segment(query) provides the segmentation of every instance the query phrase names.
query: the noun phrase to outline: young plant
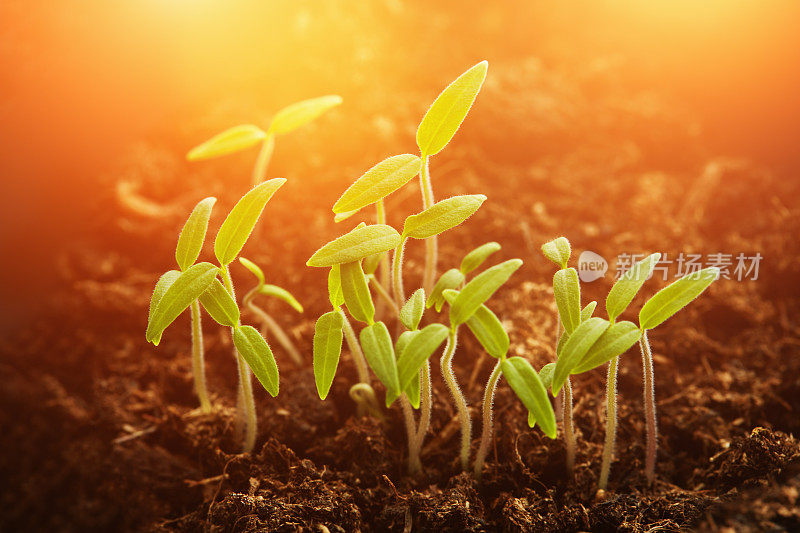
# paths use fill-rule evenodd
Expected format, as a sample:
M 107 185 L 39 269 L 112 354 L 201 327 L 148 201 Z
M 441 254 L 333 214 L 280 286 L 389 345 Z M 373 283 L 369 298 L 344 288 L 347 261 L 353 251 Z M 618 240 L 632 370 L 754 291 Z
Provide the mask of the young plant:
M 214 252 L 219 266 L 206 262 L 193 265 L 176 275 L 170 271 L 160 277 L 151 300 L 146 339 L 157 346 L 165 329 L 194 301 L 198 301 L 210 316 L 221 325 L 231 328 L 235 356 L 239 372 L 239 385 L 238 400 L 240 425 L 244 434 L 244 451 L 249 452 L 254 448 L 256 435 L 256 419 L 251 377 L 251 370 L 270 395 L 277 396 L 279 389 L 279 377 L 277 365 L 269 346 L 256 329 L 251 326 L 241 324 L 240 311 L 235 299 L 235 293 L 228 266 L 236 259 L 254 228 L 266 204 L 275 192 L 285 183 L 285 179 L 273 179 L 256 186 L 238 201 L 219 228 L 214 244 Z M 205 232 L 201 234 L 193 224 L 187 231 L 187 244 L 191 243 L 187 257 L 193 257 L 195 247 L 199 253 Z

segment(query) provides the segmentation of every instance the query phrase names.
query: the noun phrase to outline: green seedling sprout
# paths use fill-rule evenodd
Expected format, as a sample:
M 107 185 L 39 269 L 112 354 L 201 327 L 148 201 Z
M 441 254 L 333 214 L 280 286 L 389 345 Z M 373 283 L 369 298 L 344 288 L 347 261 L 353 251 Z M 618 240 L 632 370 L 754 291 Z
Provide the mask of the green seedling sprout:
M 297 365 L 302 365 L 302 357 L 292 341 L 280 325 L 261 307 L 255 303 L 255 298 L 260 295 L 269 296 L 282 300 L 299 313 L 303 313 L 303 307 L 289 291 L 278 286 L 265 283 L 265 277 L 262 269 L 251 261 L 243 257 L 239 257 L 239 262 L 257 278 L 257 285 L 246 294 L 243 299 L 243 305 L 256 315 L 262 323 L 261 333 L 266 339 L 266 330 L 268 329 Z
M 275 192 L 285 183 L 286 179 L 272 179 L 259 184 L 242 197 L 232 209 L 218 230 L 214 244 L 214 252 L 219 265 L 204 262 L 195 264 L 180 273 L 170 271 L 160 277 L 151 300 L 146 339 L 157 346 L 164 330 L 186 309 L 196 300 L 215 321 L 231 330 L 239 376 L 238 400 L 240 428 L 244 436 L 243 450 L 248 453 L 254 449 L 256 434 L 256 419 L 251 377 L 251 371 L 270 394 L 275 397 L 280 389 L 278 368 L 269 345 L 254 327 L 242 324 L 228 265 L 236 259 L 252 232 L 266 204 Z M 185 248 L 180 246 L 176 257 L 180 265 L 198 254 L 204 239 L 205 231 L 199 231 L 199 224 L 191 224 L 186 229 Z

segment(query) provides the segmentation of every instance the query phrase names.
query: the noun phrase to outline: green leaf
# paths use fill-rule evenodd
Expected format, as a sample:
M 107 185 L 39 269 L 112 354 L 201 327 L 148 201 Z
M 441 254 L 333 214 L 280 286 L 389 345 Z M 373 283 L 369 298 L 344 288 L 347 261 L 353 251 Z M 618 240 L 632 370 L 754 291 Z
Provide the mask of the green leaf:
M 556 363 L 551 387 L 553 395 L 557 395 L 569 375 L 580 362 L 592 346 L 598 339 L 610 326 L 610 322 L 595 316 L 580 324 L 569 337 L 565 343 Z
M 212 209 L 216 201 L 215 197 L 208 197 L 198 203 L 194 208 L 181 231 L 177 243 L 175 256 L 177 264 L 181 270 L 185 270 L 197 261 L 205 239 L 208 224 Z
M 613 322 L 620 315 L 624 312 L 644 283 L 650 276 L 654 268 L 660 259 L 661 253 L 655 253 L 634 264 L 634 265 L 617 280 L 610 290 L 606 299 L 606 308 L 609 319 Z
M 328 278 L 328 286 L 329 300 L 333 307 L 337 308 L 344 304 L 344 298 L 341 287 L 341 280 L 340 265 L 336 264 L 331 266 Z
M 164 281 L 160 280 L 162 287 L 157 287 L 157 290 L 166 287 L 150 315 L 146 333 L 146 340 L 158 346 L 164 330 L 209 287 L 218 272 L 218 268 L 211 263 L 204 262 L 193 265 L 179 274 L 172 283 L 167 286 L 168 278 Z
M 327 95 L 294 103 L 282 109 L 276 113 L 269 128 L 269 133 L 276 135 L 284 134 L 297 129 L 311 122 L 332 108 L 342 104 L 342 98 L 337 95 Z
M 404 224 L 403 235 L 417 239 L 425 239 L 437 235 L 462 223 L 476 211 L 486 199 L 485 195 L 479 194 L 477 195 L 467 195 L 455 196 L 438 202 L 420 213 L 407 217 Z
M 641 331 L 634 323 L 626 321 L 622 321 L 613 324 L 607 329 L 603 333 L 591 347 L 581 360 L 579 364 L 570 372 L 573 374 L 579 374 L 593 369 L 601 365 L 622 354 L 638 342 L 641 335 Z
M 421 330 L 419 335 L 413 336 L 398 358 L 397 365 L 400 386 L 402 391 L 406 391 L 414 378 L 418 376 L 423 364 L 429 359 L 434 352 L 444 341 L 448 337 L 449 329 L 445 326 L 441 324 L 430 324 Z
M 430 308 L 431 306 L 435 306 L 437 312 L 441 311 L 445 301 L 443 294 L 444 290 L 460 288 L 465 279 L 464 274 L 458 269 L 453 268 L 447 271 L 439 278 L 426 302 L 426 308 Z
M 348 233 L 326 244 L 314 253 L 306 264 L 312 267 L 325 267 L 358 261 L 374 254 L 386 252 L 395 248 L 401 243 L 401 235 L 391 226 L 380 224 L 365 226 L 358 226 Z
M 560 319 L 567 333 L 570 334 L 576 329 L 581 322 L 580 289 L 580 285 L 577 271 L 573 268 L 565 268 L 556 272 L 553 279 L 554 294 L 559 314 Z
M 386 252 L 382 253 L 374 254 L 365 258 L 363 265 L 363 269 L 366 275 L 374 274 L 384 257 L 386 257 Z
M 453 327 L 466 322 L 484 302 L 488 300 L 509 278 L 522 264 L 522 259 L 511 259 L 488 269 L 478 275 L 466 284 L 450 307 L 450 320 Z
M 403 154 L 390 157 L 382 161 L 371 168 L 353 183 L 342 195 L 334 205 L 332 211 L 337 214 L 353 213 L 382 199 L 403 186 L 420 172 L 421 166 L 421 160 L 418 156 L 411 154 Z
M 653 295 L 643 306 L 639 314 L 639 327 L 644 330 L 651 329 L 659 325 L 700 295 L 709 285 L 719 277 L 720 268 L 710 267 L 699 271 L 691 273 L 679 279 Z
M 510 341 L 508 335 L 497 316 L 486 306 L 482 304 L 467 321 L 466 324 L 489 355 L 498 358 L 504 357 L 506 355 L 510 345 Z M 445 293 L 445 297 L 450 304 L 457 298 L 457 291 L 447 290 Z
M 564 331 L 562 331 L 558 339 L 556 348 L 556 352 L 557 358 L 560 357 L 561 353 L 563 352 L 563 348 L 569 338 L 569 334 Z
M 411 330 L 402 332 L 395 343 L 395 353 L 398 358 L 400 357 L 403 351 L 411 340 L 420 334 L 420 330 Z
M 334 218 L 334 222 L 337 223 L 341 222 L 348 219 L 349 218 L 358 213 L 358 210 L 355 210 L 351 211 L 340 213 L 335 214 Z
M 581 322 L 585 321 L 592 317 L 594 311 L 597 305 L 597 301 L 592 301 L 584 307 L 581 312 L 580 317 Z
M 425 296 L 424 289 L 420 288 L 412 294 L 412 295 L 403 306 L 400 311 L 399 319 L 404 326 L 410 330 L 416 330 L 424 312 L 425 308 Z
M 516 356 L 502 361 L 502 373 L 517 396 L 523 403 L 529 412 L 532 413 L 545 434 L 552 439 L 556 438 L 556 426 L 555 415 L 546 390 L 537 373 L 526 359 Z
M 214 245 L 215 254 L 222 267 L 230 264 L 240 252 L 256 224 L 266 204 L 272 196 L 287 180 L 281 178 L 276 178 L 264 182 L 256 186 L 243 196 L 233 208 L 221 226 L 217 234 Z
M 360 340 L 363 351 L 369 365 L 379 380 L 383 383 L 387 390 L 386 397 L 386 404 L 388 408 L 401 393 L 399 382 L 397 365 L 390 335 L 384 323 L 378 322 L 361 329 Z
M 328 394 L 335 376 L 342 348 L 344 321 L 340 311 L 331 311 L 324 314 L 316 321 L 313 342 L 313 364 L 316 386 L 320 399 L 324 400 Z
M 375 310 L 369 289 L 367 280 L 361 268 L 360 262 L 356 261 L 351 263 L 347 263 L 340 265 L 341 273 L 340 271 L 341 287 L 344 301 L 350 313 L 356 320 L 370 324 L 372 324 L 374 318 Z
M 426 156 L 431 156 L 436 154 L 446 146 L 455 134 L 469 111 L 480 90 L 487 73 L 488 61 L 481 61 L 454 80 L 436 99 L 430 107 L 420 123 L 416 135 L 416 142 L 422 154 Z
M 257 292 L 260 294 L 277 298 L 282 300 L 289 305 L 299 313 L 303 313 L 303 307 L 293 295 L 287 290 L 275 285 L 266 284 L 259 287 Z
M 237 304 L 231 295 L 219 280 L 215 278 L 207 289 L 199 298 L 199 302 L 212 318 L 221 325 L 229 327 L 235 327 L 239 324 L 240 312 Z
M 168 288 L 174 283 L 176 279 L 180 276 L 181 272 L 177 270 L 171 270 L 161 275 L 156 284 L 151 297 L 148 315 L 148 326 L 152 320 L 153 314 L 159 302 Z
M 488 257 L 501 249 L 501 245 L 496 242 L 490 242 L 482 245 L 469 252 L 462 260 L 460 267 L 460 271 L 465 275 L 477 269 Z
M 541 250 L 545 256 L 563 269 L 567 268 L 567 264 L 571 256 L 571 245 L 566 237 L 560 237 L 542 245 Z
M 187 155 L 187 161 L 194 161 L 203 160 L 225 155 L 247 149 L 263 141 L 266 137 L 266 133 L 254 125 L 247 124 L 233 127 L 224 131 L 192 149 Z
M 411 331 L 405 331 L 400 334 L 395 344 L 395 353 L 399 361 L 402 356 L 403 350 L 407 347 L 411 340 L 420 334 L 421 330 L 415 330 Z M 412 379 L 410 385 L 405 391 L 411 405 L 416 409 L 420 407 L 421 377 L 419 374 L 416 380 Z
M 259 285 L 265 285 L 265 276 L 262 269 L 258 265 L 251 261 L 243 257 L 239 257 L 240 263 L 252 273 L 258 279 Z
M 545 364 L 539 372 L 539 376 L 542 383 L 546 389 L 551 386 L 556 365 L 557 364 L 552 362 Z
M 416 379 L 412 379 L 409 385 L 405 390 L 405 393 L 410 403 L 414 409 L 419 409 L 421 401 L 421 383 L 422 375 L 421 377 L 421 370 L 416 377 Z
M 258 380 L 271 396 L 276 397 L 279 392 L 279 374 L 277 365 L 270 347 L 257 330 L 251 326 L 244 325 L 233 329 L 233 340 L 235 346 Z

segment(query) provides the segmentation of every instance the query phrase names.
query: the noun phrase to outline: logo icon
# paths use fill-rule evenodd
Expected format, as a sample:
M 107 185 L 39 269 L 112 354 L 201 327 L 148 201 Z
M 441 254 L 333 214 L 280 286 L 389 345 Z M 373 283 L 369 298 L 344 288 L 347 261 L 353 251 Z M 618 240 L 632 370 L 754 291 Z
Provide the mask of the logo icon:
M 581 281 L 586 282 L 591 282 L 604 277 L 604 276 L 608 269 L 608 262 L 601 256 L 594 252 L 586 250 L 580 254 L 578 262 L 578 270 Z

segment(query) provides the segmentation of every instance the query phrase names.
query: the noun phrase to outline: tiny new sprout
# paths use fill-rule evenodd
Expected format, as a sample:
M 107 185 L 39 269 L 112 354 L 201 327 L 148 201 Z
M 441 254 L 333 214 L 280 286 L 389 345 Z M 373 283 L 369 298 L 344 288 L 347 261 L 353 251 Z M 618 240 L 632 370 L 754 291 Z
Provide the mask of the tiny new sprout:
M 268 344 L 254 327 L 242 324 L 228 265 L 236 259 L 252 232 L 266 204 L 275 192 L 285 183 L 285 179 L 272 179 L 258 185 L 242 197 L 232 209 L 219 229 L 214 242 L 214 252 L 219 266 L 206 262 L 194 264 L 179 273 L 171 271 L 161 276 L 156 285 L 151 301 L 146 334 L 146 339 L 157 346 L 165 329 L 187 308 L 197 301 L 216 322 L 231 329 L 235 356 L 239 372 L 238 404 L 240 415 L 240 426 L 244 434 L 244 452 L 254 449 L 256 434 L 256 419 L 251 377 L 251 370 L 270 395 L 277 396 L 279 389 L 279 377 L 277 365 Z M 207 220 L 199 215 L 189 221 L 182 232 L 176 257 L 180 266 L 195 262 L 202 248 Z

